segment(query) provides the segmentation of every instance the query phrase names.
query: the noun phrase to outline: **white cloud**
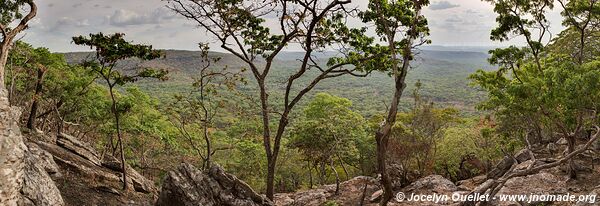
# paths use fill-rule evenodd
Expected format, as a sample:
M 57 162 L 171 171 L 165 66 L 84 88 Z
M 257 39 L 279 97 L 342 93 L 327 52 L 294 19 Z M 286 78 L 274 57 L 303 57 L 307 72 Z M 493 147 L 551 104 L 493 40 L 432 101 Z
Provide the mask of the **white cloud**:
M 163 23 L 176 18 L 176 15 L 170 11 L 166 9 L 161 7 L 162 8 L 155 9 L 152 13 L 140 14 L 134 11 L 123 9 L 116 10 L 111 16 L 108 16 L 108 21 L 110 25 L 122 27 L 136 25 L 154 24 L 158 24 Z
M 453 4 L 447 1 L 439 1 L 437 2 L 433 2 L 429 7 L 429 9 L 434 10 L 442 10 L 459 7 L 461 5 L 455 4 Z

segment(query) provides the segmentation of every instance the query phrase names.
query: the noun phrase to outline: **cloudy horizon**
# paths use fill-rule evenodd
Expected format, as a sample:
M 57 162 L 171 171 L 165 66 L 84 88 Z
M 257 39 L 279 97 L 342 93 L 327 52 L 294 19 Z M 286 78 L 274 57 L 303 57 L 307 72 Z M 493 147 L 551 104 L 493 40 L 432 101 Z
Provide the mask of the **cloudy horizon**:
M 57 0 L 50 2 L 38 2 L 39 11 L 37 16 L 23 35 L 23 40 L 28 42 L 38 47 L 46 47 L 53 51 L 58 52 L 87 51 L 87 48 L 71 44 L 71 36 L 83 35 L 100 32 L 108 33 L 121 32 L 126 33 L 126 38 L 137 43 L 150 44 L 159 49 L 197 50 L 197 43 L 210 41 L 202 30 L 196 28 L 195 24 L 179 16 L 165 7 L 167 2 L 159 0 L 130 0 L 126 1 L 108 0 L 85 0 L 81 1 L 63 0 Z M 477 0 L 439 0 L 431 2 L 430 6 L 424 10 L 424 15 L 428 18 L 431 34 L 432 45 L 441 46 L 480 46 L 485 47 L 504 46 L 512 44 L 523 45 L 522 39 L 516 39 L 502 43 L 489 40 L 489 32 L 496 24 L 492 6 L 488 3 Z M 551 30 L 555 35 L 562 30 L 559 11 L 553 11 L 548 14 L 551 25 Z M 367 0 L 354 2 L 359 7 L 365 7 Z

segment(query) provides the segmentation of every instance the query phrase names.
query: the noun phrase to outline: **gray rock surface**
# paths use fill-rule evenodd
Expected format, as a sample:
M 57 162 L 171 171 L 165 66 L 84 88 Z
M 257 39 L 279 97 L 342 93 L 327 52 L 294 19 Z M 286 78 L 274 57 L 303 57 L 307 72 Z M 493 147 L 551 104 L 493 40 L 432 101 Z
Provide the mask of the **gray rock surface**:
M 25 162 L 26 162 L 24 176 L 23 186 L 21 192 L 23 196 L 21 205 L 26 205 L 47 206 L 45 205 L 59 206 L 64 204 L 61 194 L 54 182 L 44 168 L 45 163 L 40 162 L 41 157 L 36 157 L 36 154 L 32 153 L 26 153 Z
M 9 106 L 6 92 L 4 89 L 0 89 L 0 181 L 0 205 L 17 205 L 20 198 L 20 188 L 22 187 L 23 183 L 24 170 L 25 166 L 24 156 L 27 149 L 23 141 L 20 130 L 16 120 L 18 120 L 20 116 L 20 112 L 17 108 Z
M 45 153 L 38 148 L 33 146 L 29 149 L 25 144 L 17 121 L 20 119 L 20 110 L 14 107 L 10 107 L 6 95 L 6 91 L 0 89 L 0 205 L 30 205 L 43 206 L 47 205 L 58 206 L 64 205 L 60 192 L 53 181 L 50 177 L 47 171 L 57 172 L 56 164 L 53 164 Z
M 133 187 L 135 191 L 139 192 L 148 193 L 153 193 L 157 191 L 156 186 L 155 188 L 154 183 L 143 176 L 130 166 L 126 164 L 128 178 L 128 182 L 130 182 Z M 120 174 L 123 170 L 122 169 L 121 162 L 117 159 L 109 155 L 105 155 L 101 165 L 112 170 L 116 171 Z
M 58 166 L 54 160 L 54 157 L 48 152 L 40 148 L 39 145 L 35 144 L 36 143 L 27 142 L 26 144 L 33 158 L 35 158 L 35 162 L 36 162 L 50 175 L 56 176 L 60 175 L 59 169 Z
M 451 181 L 445 178 L 440 175 L 431 175 L 420 179 L 412 183 L 408 186 L 402 190 L 406 193 L 425 194 L 434 194 L 432 193 L 443 194 L 450 193 L 458 191 L 458 187 Z
M 97 155 L 94 149 L 93 149 L 88 145 L 81 142 L 74 137 L 66 134 L 62 134 L 57 135 L 56 142 L 56 144 L 77 154 L 86 159 L 99 166 L 101 165 L 101 161 L 100 160 L 99 155 Z
M 184 163 L 175 171 L 170 171 L 163 183 L 163 186 L 156 204 L 158 206 L 168 206 L 172 205 L 187 206 L 194 206 L 198 205 L 209 206 L 225 206 L 229 205 L 234 206 L 270 206 L 274 204 L 265 197 L 258 194 L 254 191 L 246 184 L 232 175 L 228 174 L 219 166 L 213 166 L 206 172 L 201 171 L 189 164 Z

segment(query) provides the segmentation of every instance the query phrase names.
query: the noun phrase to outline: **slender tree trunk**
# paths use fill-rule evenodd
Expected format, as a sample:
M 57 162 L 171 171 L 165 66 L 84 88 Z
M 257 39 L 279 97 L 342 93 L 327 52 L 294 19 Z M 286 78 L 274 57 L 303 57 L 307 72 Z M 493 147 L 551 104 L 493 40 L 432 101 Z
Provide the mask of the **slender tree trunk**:
M 330 166 L 334 173 L 336 178 L 336 186 L 335 195 L 339 195 L 340 184 L 340 180 L 339 175 L 337 171 L 334 166 L 333 157 L 330 161 Z
M 575 163 L 574 158 L 570 158 L 568 162 L 568 175 L 570 179 L 577 179 L 577 174 L 576 167 Z M 573 135 L 569 135 L 567 138 L 568 147 L 567 150 L 567 154 L 569 154 L 575 151 L 576 139 L 577 138 Z
M 307 163 L 308 168 L 309 176 L 310 189 L 312 189 L 314 184 L 313 183 L 312 167 L 310 163 L 310 160 L 308 160 Z
M 29 0 L 24 2 L 24 3 L 28 4 L 30 8 L 28 14 L 23 17 L 18 24 L 12 29 L 7 28 L 11 22 L 8 22 L 8 25 L 0 24 L 0 35 L 2 35 L 2 42 L 0 42 L 0 89 L 5 89 L 5 66 L 8 58 L 8 54 L 12 46 L 12 42 L 17 35 L 22 31 L 28 27 L 28 22 L 34 18 L 37 14 L 37 6 L 33 0 Z
M 206 159 L 204 165 L 205 165 L 204 169 L 206 169 L 210 168 L 211 164 L 211 157 L 212 153 L 211 146 L 211 142 L 208 130 L 209 129 L 208 110 L 204 109 L 205 120 L 203 124 L 203 135 L 205 140 L 206 146 Z
M 36 130 L 36 127 L 35 122 L 37 118 L 37 113 L 39 102 L 39 98 L 41 98 L 41 95 L 43 87 L 43 82 L 44 76 L 46 72 L 46 69 L 41 66 L 38 70 L 37 74 L 37 78 L 35 90 L 32 100 L 32 103 L 30 112 L 27 123 L 27 128 L 31 130 L 32 131 Z
M 386 206 L 391 199 L 392 199 L 393 193 L 392 181 L 387 172 L 386 168 L 387 148 L 389 140 L 389 135 L 396 121 L 396 117 L 401 97 L 406 86 L 405 81 L 412 58 L 412 47 L 418 33 L 417 28 L 418 26 L 417 19 L 414 19 L 412 23 L 409 27 L 409 36 L 406 43 L 403 46 L 401 67 L 399 66 L 398 57 L 399 53 L 396 48 L 397 45 L 395 40 L 396 36 L 396 30 L 388 32 L 387 36 L 392 62 L 392 70 L 395 82 L 395 89 L 393 98 L 385 121 L 376 133 L 375 137 L 377 142 L 377 157 L 378 169 L 381 175 L 381 182 L 383 186 L 383 194 L 379 205 Z M 418 17 L 421 13 L 421 4 L 415 6 L 415 16 Z
M 125 158 L 124 151 L 123 141 L 120 126 L 120 121 L 119 114 L 118 112 L 116 99 L 114 93 L 114 89 L 111 85 L 109 89 L 110 93 L 112 102 L 112 111 L 114 115 L 118 139 L 118 144 L 120 151 L 120 155 L 122 172 L 123 186 L 123 190 L 127 190 L 128 186 L 127 177 L 127 171 Z

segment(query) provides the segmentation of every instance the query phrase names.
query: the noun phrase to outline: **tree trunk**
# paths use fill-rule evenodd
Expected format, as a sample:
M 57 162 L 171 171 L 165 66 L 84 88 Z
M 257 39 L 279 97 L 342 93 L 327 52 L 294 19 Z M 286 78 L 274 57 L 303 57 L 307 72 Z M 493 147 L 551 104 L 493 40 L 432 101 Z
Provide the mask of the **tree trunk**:
M 387 138 L 381 133 L 376 134 L 377 146 L 377 165 L 378 170 L 381 175 L 381 182 L 383 187 L 383 191 L 384 191 L 380 205 L 386 205 L 391 200 L 393 191 L 391 180 L 386 170 L 386 166 L 387 144 Z
M 340 184 L 340 180 L 339 175 L 337 171 L 334 166 L 333 161 L 333 159 L 331 159 L 330 164 L 330 166 L 334 173 L 336 178 L 336 186 L 335 195 L 339 195 Z
M 307 161 L 307 166 L 309 174 L 309 177 L 310 189 L 312 189 L 314 184 L 313 183 L 312 167 L 310 163 L 310 160 Z
M 37 6 L 33 0 L 29 0 L 24 2 L 24 3 L 28 4 L 30 8 L 28 14 L 21 19 L 17 26 L 12 29 L 6 28 L 13 22 L 8 22 L 7 25 L 0 24 L 0 35 L 2 35 L 3 39 L 0 43 L 0 89 L 5 89 L 5 66 L 8 58 L 8 54 L 12 46 L 12 42 L 16 35 L 28 27 L 28 22 L 34 18 L 37 14 Z
M 203 131 L 204 129 L 203 135 L 205 140 L 206 146 L 206 157 L 203 170 L 204 169 L 207 169 L 211 167 L 211 157 L 212 153 L 211 146 L 211 142 L 210 137 L 208 131 L 209 127 L 208 122 L 208 112 L 209 111 L 205 110 L 205 120 L 203 124 Z
M 570 158 L 568 162 L 568 174 L 569 178 L 574 180 L 577 179 L 577 174 L 575 162 L 574 158 Z M 573 135 L 569 135 L 567 138 L 568 147 L 567 150 L 567 154 L 569 154 L 575 151 L 576 139 L 577 138 Z
M 273 160 L 273 158 L 269 158 L 268 160 L 267 177 L 267 198 L 271 199 L 269 200 L 274 200 L 274 186 L 275 168 L 276 160 Z
M 36 130 L 36 127 L 35 122 L 37 118 L 37 112 L 39 103 L 39 99 L 41 96 L 42 91 L 43 87 L 43 82 L 44 76 L 46 72 L 46 69 L 41 66 L 38 70 L 37 75 L 37 79 L 36 83 L 35 92 L 32 99 L 32 103 L 30 112 L 27 123 L 27 128 L 31 130 L 32 131 Z
M 118 144 L 120 151 L 120 155 L 122 171 L 123 186 L 123 190 L 127 190 L 128 186 L 127 177 L 127 171 L 125 159 L 123 141 L 120 128 L 120 121 L 119 114 L 117 108 L 117 103 L 115 98 L 114 91 L 112 86 L 111 85 L 109 89 L 110 93 L 112 102 L 112 111 L 114 115 L 115 119 L 115 124 L 117 132 L 118 140 Z

